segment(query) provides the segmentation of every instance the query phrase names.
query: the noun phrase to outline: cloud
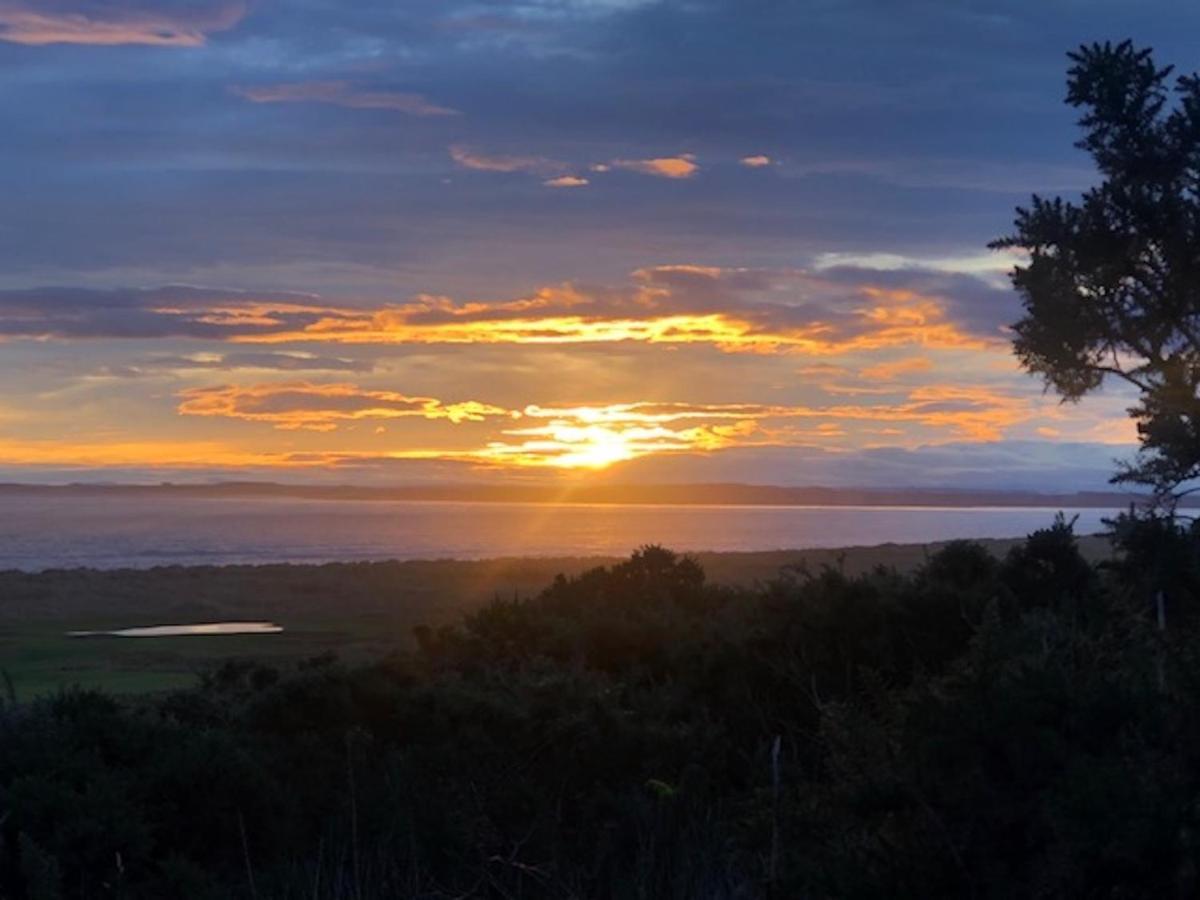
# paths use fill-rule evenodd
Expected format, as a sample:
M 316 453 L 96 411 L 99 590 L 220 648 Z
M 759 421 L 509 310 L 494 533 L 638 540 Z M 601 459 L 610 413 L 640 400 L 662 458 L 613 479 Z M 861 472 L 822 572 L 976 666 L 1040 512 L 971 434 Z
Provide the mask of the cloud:
M 797 405 L 658 403 L 645 402 L 589 407 L 550 407 L 528 406 L 522 411 L 525 418 L 546 419 L 563 427 L 600 428 L 639 428 L 662 429 L 682 423 L 707 423 L 702 430 L 711 441 L 693 440 L 690 449 L 719 449 L 736 444 L 757 443 L 796 443 L 799 436 L 805 443 L 819 437 L 842 437 L 850 423 L 908 423 L 941 430 L 961 438 L 986 441 L 999 439 L 1007 428 L 1040 416 L 1046 407 L 1036 400 L 987 387 L 943 385 L 923 385 L 910 390 L 899 400 L 850 405 Z M 768 427 L 768 423 L 799 419 L 814 420 L 815 428 Z M 734 423 L 721 429 L 722 423 Z
M 815 259 L 814 268 L 820 271 L 835 269 L 882 271 L 935 272 L 947 274 L 966 274 L 978 276 L 999 276 L 1002 283 L 1015 264 L 1025 264 L 1028 255 L 1018 249 L 1002 250 L 972 253 L 955 257 L 924 258 L 884 252 L 860 253 L 821 253 Z
M 1133 449 L 1105 444 L 1035 440 L 1008 440 L 992 442 L 955 442 L 907 447 L 831 448 L 818 446 L 734 448 L 724 453 L 693 456 L 685 460 L 677 456 L 647 456 L 613 467 L 609 479 L 623 483 L 728 483 L 733 482 L 801 486 L 893 489 L 914 488 L 964 490 L 1027 490 L 1058 493 L 1082 490 L 1112 490 L 1108 482 L 1116 455 Z
M 590 181 L 586 178 L 568 175 L 554 178 L 543 181 L 543 186 L 554 188 L 570 188 L 587 186 Z
M 769 156 L 763 155 L 749 155 L 741 158 L 739 162 L 742 166 L 750 168 L 760 168 L 769 166 L 773 164 L 773 160 Z
M 153 470 L 165 468 L 216 470 L 252 466 L 276 468 L 289 465 L 286 454 L 243 450 L 220 441 L 175 439 L 77 440 L 67 441 L 11 438 L 0 436 L 0 464 L 25 468 L 85 468 L 93 470 L 137 466 Z
M 662 258 L 718 258 L 784 266 L 821 250 L 937 255 L 983 246 L 1029 189 L 1062 190 L 1068 167 L 1081 171 L 1066 187 L 1085 184 L 1093 177 L 1071 149 L 1073 115 L 1061 105 L 1062 50 L 1077 42 L 1066 5 L 1017 4 L 1013 22 L 1053 24 L 1027 47 L 1026 63 L 1008 79 L 989 77 L 1006 52 L 993 27 L 973 24 L 946 3 L 906 4 L 903 14 L 878 16 L 861 0 L 812 8 L 781 3 L 747 16 L 732 1 L 661 3 L 595 20 L 583 12 L 604 4 L 467 2 L 354 3 L 256 3 L 241 28 L 208 36 L 217 46 L 203 56 L 180 53 L 151 80 L 132 78 L 141 53 L 7 53 L 5 218 L 22 224 L 0 239 L 0 266 L 12 281 L 129 277 L 155 282 L 183 276 L 238 282 L 272 271 L 284 283 L 305 284 L 320 271 L 322 290 L 349 293 L 363 289 L 368 265 L 384 278 L 419 268 L 426 283 L 453 291 L 525 287 L 541 259 L 546 277 L 602 277 L 646 262 L 645 247 L 654 246 Z M 583 175 L 589 162 L 669 158 L 690 150 L 704 167 L 672 205 L 627 179 L 594 179 L 587 200 L 547 212 L 539 180 L 521 197 L 505 179 L 457 178 L 451 187 L 430 176 L 431 156 L 459 140 L 483 154 L 540 155 L 564 160 Z M 382 128 L 384 115 L 342 116 L 331 130 L 323 106 L 262 117 L 230 104 L 226 85 L 339 80 L 422 91 L 430 103 L 470 112 L 471 131 L 439 139 Z M 98 20 L 128 9 L 179 19 L 171 10 L 226 8 L 219 0 L 1 0 L 11 33 L 13 12 L 93 10 Z M 1143 36 L 1168 59 L 1187 58 L 1171 45 L 1195 28 L 1200 12 L 1149 0 Z M 752 179 L 713 165 L 762 150 L 788 163 Z M 1135 16 L 1111 1 L 1095 11 L 1097 33 L 1128 33 Z M 1002 184 L 1005 195 L 953 188 L 973 181 Z M 498 29 L 451 27 L 495 18 L 508 24 Z M 167 33 L 141 28 L 139 40 L 169 40 Z M 954 40 L 933 41 L 944 18 Z
M 548 344 L 634 342 L 657 344 L 710 344 L 728 352 L 831 354 L 893 346 L 983 348 L 987 342 L 964 330 L 946 315 L 944 302 L 932 296 L 862 284 L 850 288 L 803 272 L 771 272 L 686 266 L 666 266 L 638 270 L 627 288 L 588 287 L 568 284 L 546 287 L 525 298 L 491 303 L 465 303 L 428 295 L 374 315 L 370 323 L 330 322 L 307 329 L 307 336 L 358 342 L 513 343 Z
M 995 270 L 965 271 L 954 268 L 940 268 L 930 264 L 888 268 L 878 268 L 849 265 L 828 266 L 818 271 L 831 282 L 852 286 L 871 285 L 881 293 L 921 295 L 935 300 L 947 316 L 975 334 L 1008 337 L 1007 327 L 1019 316 L 1014 294 L 1005 277 L 997 277 Z
M 452 159 L 462 167 L 482 171 L 511 173 L 516 172 L 544 175 L 567 172 L 571 167 L 567 162 L 537 155 L 494 155 L 484 154 L 462 144 L 455 144 L 448 149 Z M 678 156 L 640 159 L 616 159 L 606 163 L 592 163 L 586 168 L 593 173 L 606 173 L 616 168 L 668 179 L 688 179 L 700 170 L 694 154 L 682 154 Z M 587 178 L 568 174 L 559 174 L 544 181 L 547 187 L 576 187 L 588 184 Z
M 449 148 L 450 157 L 460 166 L 471 170 L 508 173 L 519 172 L 537 174 L 558 173 L 567 168 L 566 163 L 540 156 L 488 155 L 476 151 L 464 145 L 456 144 Z
M 282 429 L 333 430 L 343 423 L 364 420 L 380 420 L 415 417 L 432 420 L 444 420 L 457 424 L 468 421 L 479 422 L 491 417 L 511 415 L 508 410 L 475 401 L 469 401 L 446 404 L 434 398 L 408 396 L 394 391 L 365 389 L 351 384 L 313 384 L 306 381 L 245 386 L 229 385 L 188 389 L 180 393 L 179 413 L 183 415 L 233 418 L 257 422 L 265 422 Z
M 263 370 L 299 372 L 331 371 L 365 373 L 373 371 L 375 367 L 374 361 L 316 355 L 309 353 L 261 351 L 263 352 L 201 353 L 185 355 L 157 355 L 141 358 L 122 365 L 102 367 L 96 374 L 101 377 L 134 378 L 191 371 L 218 371 Z
M 66 44 L 109 45 L 136 44 L 158 46 L 196 47 L 205 44 L 209 34 L 230 29 L 243 19 L 247 11 L 246 0 L 214 0 L 208 2 L 153 2 L 149 0 L 35 0 L 0 0 L 0 41 L 30 45 Z
M 355 422 L 406 419 L 476 424 L 485 430 L 481 445 L 445 449 L 406 440 L 405 454 L 420 458 L 468 461 L 505 468 L 599 468 L 648 455 L 710 453 L 735 448 L 779 446 L 863 446 L 863 436 L 879 429 L 882 423 L 894 424 L 897 437 L 913 439 L 904 429 L 918 428 L 926 442 L 931 435 L 975 441 L 998 441 L 1013 425 L 1045 421 L 1045 402 L 977 386 L 921 386 L 896 400 L 827 405 L 718 404 L 650 401 L 587 405 L 528 405 L 517 410 L 478 400 L 451 403 L 344 383 L 289 382 L 193 388 L 179 393 L 178 413 L 265 423 L 279 429 L 329 432 Z
M 921 373 L 927 373 L 933 369 L 933 363 L 928 357 L 911 357 L 903 359 L 881 363 L 862 369 L 859 375 L 864 379 L 884 381 L 891 381 L 902 375 Z
M 1114 455 L 1134 449 L 1106 444 L 1036 440 L 1011 440 L 985 443 L 961 443 L 843 450 L 813 445 L 732 447 L 721 453 L 654 453 L 610 464 L 607 477 L 618 483 L 745 483 L 890 489 L 912 488 L 1045 491 L 1108 490 Z M 70 481 L 85 478 L 113 479 L 115 471 L 134 481 L 160 482 L 166 473 L 180 472 L 180 480 L 226 478 L 242 474 L 271 479 L 285 472 L 303 474 L 305 481 L 370 479 L 373 473 L 381 483 L 440 481 L 459 483 L 480 480 L 493 483 L 504 470 L 501 464 L 450 451 L 398 450 L 387 452 L 246 450 L 221 441 L 156 439 L 119 441 L 89 440 L 21 440 L 0 436 L 0 465 L 7 480 L 54 480 L 52 472 L 71 472 Z M 529 467 L 509 467 L 506 471 L 522 473 Z M 540 475 L 555 471 L 555 467 L 543 467 Z
M 625 285 L 553 284 L 516 299 L 484 302 L 421 294 L 405 302 L 369 306 L 299 294 L 239 292 L 187 287 L 129 290 L 41 289 L 0 292 L 0 337 L 48 339 L 185 337 L 248 344 L 326 343 L 352 345 L 491 344 L 705 344 L 727 352 L 796 353 L 824 356 L 892 347 L 919 349 L 988 349 L 1007 344 L 994 322 L 996 291 L 969 276 L 944 277 L 929 273 L 768 270 L 673 265 L 638 269 Z
M 52 287 L 0 291 L 0 342 L 6 338 L 63 339 L 89 339 L 108 338 L 147 339 L 171 337 L 224 340 L 257 331 L 278 330 L 288 323 L 303 327 L 333 313 L 310 294 L 278 292 L 251 292 L 177 285 L 154 288 L 99 289 Z
M 643 174 L 672 179 L 686 179 L 691 177 L 701 168 L 695 161 L 696 157 L 692 154 L 682 154 L 678 156 L 641 159 L 620 159 L 614 160 L 609 164 L 613 167 L 636 172 Z
M 252 86 L 236 86 L 231 89 L 235 94 L 256 103 L 322 103 L 357 109 L 374 109 L 389 110 L 417 116 L 460 116 L 459 110 L 436 104 L 418 93 L 365 89 L 345 81 L 312 81 Z
M 363 313 L 346 310 L 321 318 L 299 331 L 254 329 L 230 339 L 245 342 L 276 343 L 300 341 L 329 341 L 352 344 L 601 344 L 627 341 L 652 344 L 709 344 L 727 352 L 835 354 L 893 346 L 983 348 L 987 342 L 957 327 L 936 299 L 901 291 L 892 292 L 867 286 L 829 298 L 782 304 L 746 296 L 725 284 L 693 291 L 662 287 L 649 277 L 628 291 L 589 290 L 568 284 L 545 288 L 526 298 L 492 303 L 460 302 L 427 295 L 401 305 Z

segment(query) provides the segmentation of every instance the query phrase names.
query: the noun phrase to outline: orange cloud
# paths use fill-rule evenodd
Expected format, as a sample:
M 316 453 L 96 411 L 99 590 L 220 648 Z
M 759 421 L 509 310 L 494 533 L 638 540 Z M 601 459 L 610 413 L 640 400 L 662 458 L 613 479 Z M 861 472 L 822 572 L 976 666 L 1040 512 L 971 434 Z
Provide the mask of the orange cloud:
M 960 437 L 977 441 L 992 441 L 1000 439 L 1007 428 L 1033 418 L 1039 411 L 1029 400 L 984 387 L 937 385 L 926 385 L 913 390 L 909 395 L 908 401 L 893 408 L 873 409 L 873 418 L 880 421 L 913 421 L 927 427 L 953 429 Z
M 750 168 L 759 168 L 769 166 L 773 164 L 773 160 L 769 157 L 765 155 L 751 155 L 740 158 L 740 165 Z
M 418 116 L 452 116 L 460 114 L 458 110 L 433 103 L 419 93 L 363 89 L 345 81 L 317 81 L 254 86 L 237 86 L 231 89 L 237 95 L 256 103 L 322 103 L 357 109 L 382 109 Z
M 405 458 L 438 459 L 506 467 L 597 468 L 649 455 L 714 452 L 734 447 L 808 445 L 852 437 L 852 432 L 879 434 L 879 428 L 904 425 L 919 427 L 921 443 L 939 434 L 944 439 L 983 441 L 998 440 L 1010 426 L 1034 420 L 1042 411 L 1031 401 L 980 387 L 927 386 L 915 389 L 899 402 L 816 406 L 747 404 L 713 404 L 651 401 L 554 407 L 532 404 L 516 410 L 478 401 L 454 403 L 343 384 L 316 385 L 302 382 L 192 389 L 182 393 L 178 411 L 183 415 L 215 416 L 270 424 L 276 428 L 330 431 L 347 422 L 409 418 L 492 424 L 493 429 L 479 448 L 405 448 Z
M 435 398 L 411 397 L 392 391 L 363 389 L 351 384 L 312 384 L 305 381 L 244 386 L 230 385 L 189 389 L 182 392 L 178 412 L 183 415 L 200 416 L 215 416 L 269 423 L 277 428 L 329 431 L 346 422 L 414 417 L 432 420 L 446 420 L 456 424 L 468 421 L 479 422 L 489 417 L 510 415 L 508 410 L 474 401 L 445 404 Z
M 158 46 L 194 47 L 204 45 L 209 34 L 232 28 L 246 16 L 247 6 L 244 0 L 227 0 L 199 4 L 184 8 L 165 8 L 148 0 L 129 2 L 113 2 L 109 0 L 0 0 L 0 41 L 36 46 L 53 44 L 114 45 L 136 44 Z
M 449 147 L 450 156 L 459 166 L 473 170 L 508 173 L 521 172 L 541 174 L 560 172 L 568 167 L 563 162 L 539 156 L 501 155 L 487 155 L 460 144 Z
M 269 451 L 247 450 L 220 441 L 200 440 L 184 441 L 148 439 L 144 440 L 104 441 L 16 440 L 0 439 L 0 465 L 81 468 L 133 467 L 171 469 L 307 469 L 332 468 L 383 461 L 427 461 L 478 462 L 472 455 L 451 450 L 419 449 L 392 450 L 382 453 L 349 450 L 317 451 Z
M 882 363 L 862 369 L 859 374 L 862 378 L 874 380 L 891 381 L 901 375 L 928 372 L 934 367 L 932 361 L 925 357 L 913 357 L 890 362 Z
M 481 306 L 473 304 L 453 305 L 439 298 L 433 305 L 438 314 L 433 317 L 427 300 L 375 312 L 340 311 L 336 316 L 323 317 L 297 331 L 268 331 L 231 336 L 233 342 L 270 344 L 317 341 L 357 344 L 592 344 L 627 342 L 658 344 L 709 344 L 727 352 L 781 353 L 798 352 L 814 355 L 831 355 L 909 345 L 931 348 L 986 349 L 991 343 L 966 333 L 930 305 L 914 320 L 902 313 L 874 306 L 853 311 L 859 322 L 854 327 L 820 320 L 794 325 L 772 323 L 769 310 L 755 316 L 733 312 L 657 313 L 650 307 L 640 316 L 614 316 L 587 309 L 591 302 L 584 301 L 580 314 L 540 306 L 545 315 L 516 315 L 517 309 L 539 310 L 538 304 L 527 301 Z
M 928 384 L 905 390 L 897 397 L 819 404 L 705 403 L 674 401 L 636 401 L 588 404 L 530 404 L 518 407 L 477 400 L 451 402 L 347 383 L 317 384 L 301 381 L 195 388 L 179 393 L 177 411 L 182 415 L 258 423 L 284 430 L 322 432 L 321 437 L 295 433 L 273 447 L 259 434 L 247 434 L 248 447 L 215 440 L 184 441 L 152 437 L 45 439 L 0 438 L 0 464 L 80 467 L 143 466 L 170 468 L 324 467 L 371 466 L 399 460 L 423 460 L 497 469 L 601 469 L 622 462 L 651 456 L 704 455 L 740 448 L 799 448 L 819 446 L 833 451 L 860 449 L 886 437 L 889 446 L 915 446 L 948 442 L 989 442 L 1011 436 L 1013 429 L 1055 437 L 1081 432 L 1065 425 L 1059 406 L 1037 394 L 1011 393 L 983 385 Z M 399 420 L 409 421 L 398 448 L 381 424 Z M 371 426 L 353 430 L 341 427 L 358 423 Z M 1122 427 L 1119 437 L 1127 441 L 1129 429 Z
M 1034 417 L 1038 411 L 1025 401 L 979 388 L 932 388 L 913 392 L 907 401 L 896 404 L 826 407 L 639 403 L 560 408 L 526 407 L 522 414 L 525 419 L 544 420 L 545 424 L 506 428 L 483 449 L 456 456 L 506 466 L 568 468 L 603 468 L 617 462 L 653 455 L 714 452 L 737 447 L 794 446 L 822 443 L 850 437 L 850 424 L 887 422 L 904 423 L 942 430 L 949 440 L 992 441 L 1001 438 L 1006 428 Z M 798 427 L 787 422 L 794 419 L 811 420 L 811 425 Z M 905 432 L 894 428 L 890 433 L 901 435 Z
M 682 154 L 678 156 L 644 159 L 620 159 L 611 161 L 611 166 L 643 174 L 674 179 L 684 179 L 689 178 L 699 171 L 699 167 L 695 161 L 696 157 L 692 154 Z
M 83 441 L 0 439 L 0 464 L 24 466 L 102 467 L 139 466 L 182 468 L 233 468 L 249 466 L 279 466 L 288 464 L 286 456 L 278 453 L 244 451 L 221 442 L 200 440 L 192 441 L 162 440 Z
M 581 177 L 567 175 L 553 178 L 543 181 L 543 185 L 552 188 L 569 188 L 586 186 L 590 183 L 588 179 Z
M 563 161 L 537 155 L 499 155 L 485 154 L 463 144 L 449 146 L 450 157 L 460 166 L 473 170 L 510 173 L 515 172 L 558 176 L 547 178 L 542 184 L 553 187 L 577 187 L 588 183 L 588 179 L 564 173 L 574 167 Z M 697 173 L 700 169 L 694 154 L 681 154 L 677 156 L 640 159 L 618 159 L 605 163 L 593 163 L 586 168 L 593 173 L 605 173 L 615 169 L 622 169 L 648 175 L 673 179 L 686 179 Z
M 176 286 L 143 291 L 76 291 L 53 289 L 0 292 L 0 335 L 15 338 L 136 338 L 181 337 L 246 344 L 330 343 L 387 345 L 412 344 L 598 344 L 628 342 L 671 345 L 703 343 L 727 352 L 788 353 L 827 356 L 889 348 L 988 350 L 1007 347 L 1003 335 L 982 336 L 960 323 L 951 295 L 851 282 L 802 271 L 768 271 L 676 265 L 637 270 L 628 285 L 584 288 L 570 283 L 546 286 L 525 297 L 495 301 L 463 301 L 423 294 L 407 302 L 373 307 L 341 305 L 298 294 L 256 295 Z

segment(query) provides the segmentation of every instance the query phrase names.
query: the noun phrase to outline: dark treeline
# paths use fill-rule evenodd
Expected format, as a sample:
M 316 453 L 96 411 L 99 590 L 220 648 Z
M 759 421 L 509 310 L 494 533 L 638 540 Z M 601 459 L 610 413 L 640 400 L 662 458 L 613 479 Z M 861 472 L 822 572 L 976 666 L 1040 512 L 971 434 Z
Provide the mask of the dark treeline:
M 999 561 L 973 543 L 952 543 L 910 576 L 885 569 L 851 577 L 836 570 L 792 571 L 756 590 L 713 587 L 695 561 L 648 547 L 621 564 L 558 580 L 531 600 L 498 600 L 452 627 L 418 630 L 415 652 L 356 667 L 321 657 L 284 672 L 247 662 L 216 669 L 192 689 L 132 700 L 73 690 L 27 704 L 8 702 L 0 715 L 0 896 L 7 898 L 286 898 L 1185 897 L 1200 889 L 1200 652 L 1200 533 L 1155 520 L 1121 524 L 1117 561 L 1097 568 L 1081 558 L 1067 523 L 1036 533 Z M 1165 599 L 1165 630 L 1155 611 L 1159 591 Z

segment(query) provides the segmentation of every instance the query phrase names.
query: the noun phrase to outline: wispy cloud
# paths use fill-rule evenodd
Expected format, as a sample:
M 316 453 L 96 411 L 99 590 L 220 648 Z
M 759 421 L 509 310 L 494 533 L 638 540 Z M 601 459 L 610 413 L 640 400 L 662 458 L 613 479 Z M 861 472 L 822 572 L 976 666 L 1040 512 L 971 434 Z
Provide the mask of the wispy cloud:
M 268 423 L 280 429 L 335 430 L 341 423 L 365 420 L 382 420 L 413 417 L 448 421 L 456 424 L 467 421 L 482 421 L 488 417 L 509 415 L 508 410 L 475 401 L 446 403 L 434 398 L 409 396 L 393 391 L 364 389 L 352 384 L 312 384 L 305 381 L 244 386 L 232 385 L 188 389 L 180 393 L 179 414 L 194 416 L 216 416 Z
M 565 161 L 541 155 L 501 155 L 484 153 L 462 144 L 449 146 L 450 157 L 460 166 L 473 170 L 509 173 L 519 172 L 544 176 L 543 185 L 550 187 L 580 187 L 589 184 L 589 179 L 571 172 L 572 170 L 603 174 L 618 169 L 656 177 L 679 180 L 690 178 L 701 170 L 694 154 L 681 154 L 677 156 L 636 159 L 616 159 L 606 162 L 595 162 L 581 167 Z
M 580 187 L 590 183 L 587 178 L 571 173 L 572 169 L 581 168 L 564 161 L 540 155 L 500 155 L 484 153 L 462 144 L 449 146 L 450 157 L 461 167 L 481 171 L 511 173 L 518 172 L 544 176 L 543 185 L 550 187 Z M 639 159 L 619 159 L 586 165 L 586 170 L 601 175 L 618 169 L 656 177 L 680 180 L 690 178 L 701 170 L 694 154 L 681 154 L 677 156 Z
M 155 288 L 95 289 L 64 287 L 49 287 L 0 291 L 0 342 L 6 338 L 63 339 L 147 339 L 174 337 L 221 340 L 257 330 L 278 328 L 286 323 L 311 324 L 335 311 L 311 294 L 276 292 L 251 292 L 180 285 L 171 285 Z
M 416 116 L 434 117 L 460 115 L 458 110 L 434 103 L 419 93 L 364 88 L 347 81 L 311 81 L 251 86 L 236 86 L 230 89 L 236 94 L 255 103 L 320 103 L 358 109 L 388 110 Z
M 568 168 L 567 163 L 541 156 L 525 155 L 489 155 L 457 143 L 449 148 L 450 157 L 460 166 L 471 170 L 509 173 L 518 172 L 547 175 L 564 171 Z
M 251 351 L 228 353 L 159 354 L 136 359 L 124 364 L 104 366 L 96 372 L 94 377 L 135 378 L 200 371 L 235 371 L 252 370 L 302 372 L 316 372 L 329 371 L 363 373 L 374 371 L 375 363 L 371 361 L 298 352 Z
M 761 155 L 751 155 L 743 157 L 739 161 L 742 166 L 750 168 L 759 168 L 771 166 L 774 162 L 769 156 Z
M 891 381 L 901 376 L 910 374 L 925 373 L 933 369 L 933 363 L 928 357 L 911 357 L 893 361 L 879 363 L 862 369 L 859 375 L 866 380 Z
M 700 423 L 708 440 L 693 440 L 686 449 L 709 450 L 760 444 L 793 444 L 819 438 L 841 437 L 850 423 L 909 423 L 944 431 L 947 436 L 985 441 L 999 439 L 1007 428 L 1045 414 L 1054 407 L 1025 396 L 978 385 L 959 386 L 930 384 L 901 393 L 901 399 L 858 404 L 804 405 L 669 403 L 646 402 L 576 407 L 526 407 L 521 413 L 527 418 L 548 420 L 565 427 L 678 429 L 682 425 L 686 431 Z M 777 423 L 800 419 L 813 422 L 801 429 Z M 509 430 L 507 434 L 528 433 Z
M 205 44 L 209 34 L 230 29 L 243 19 L 247 12 L 246 0 L 222 0 L 185 4 L 144 0 L 35 0 L 0 0 L 0 41 L 30 45 L 67 44 L 100 45 L 124 45 L 135 44 L 161 46 L 194 47 Z

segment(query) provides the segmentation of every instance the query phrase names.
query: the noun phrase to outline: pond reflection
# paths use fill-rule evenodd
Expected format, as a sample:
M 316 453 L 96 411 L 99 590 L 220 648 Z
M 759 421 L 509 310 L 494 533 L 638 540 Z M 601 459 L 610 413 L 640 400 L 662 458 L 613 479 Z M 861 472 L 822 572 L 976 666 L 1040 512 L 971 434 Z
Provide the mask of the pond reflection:
M 129 628 L 114 630 L 86 631 L 71 631 L 66 634 L 71 637 L 153 637 L 214 635 L 272 634 L 282 632 L 284 627 L 264 620 L 251 622 L 226 622 L 183 624 L 170 624 Z

